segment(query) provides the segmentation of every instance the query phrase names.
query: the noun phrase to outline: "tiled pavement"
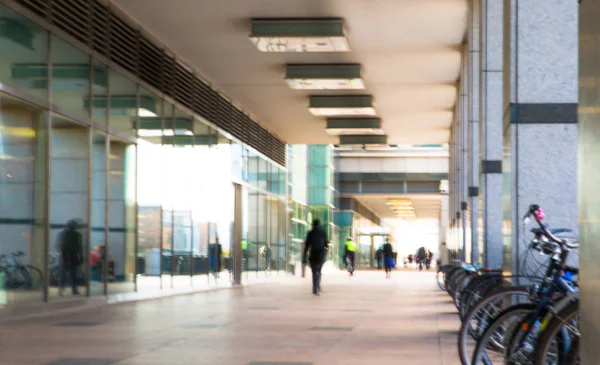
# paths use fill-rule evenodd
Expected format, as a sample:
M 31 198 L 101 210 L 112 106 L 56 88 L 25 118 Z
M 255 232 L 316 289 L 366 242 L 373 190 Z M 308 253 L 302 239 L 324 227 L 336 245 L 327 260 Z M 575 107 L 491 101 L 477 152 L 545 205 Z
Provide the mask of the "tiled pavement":
M 459 365 L 456 351 L 456 332 L 459 325 L 458 316 L 448 296 L 436 287 L 434 273 L 399 271 L 388 281 L 382 272 L 358 272 L 352 279 L 340 273 L 324 273 L 323 295 L 315 297 L 310 294 L 309 279 L 291 279 L 276 283 L 132 303 L 118 304 L 56 316 L 2 323 L 0 327 L 0 364 L 7 365 L 302 365 L 428 364 Z

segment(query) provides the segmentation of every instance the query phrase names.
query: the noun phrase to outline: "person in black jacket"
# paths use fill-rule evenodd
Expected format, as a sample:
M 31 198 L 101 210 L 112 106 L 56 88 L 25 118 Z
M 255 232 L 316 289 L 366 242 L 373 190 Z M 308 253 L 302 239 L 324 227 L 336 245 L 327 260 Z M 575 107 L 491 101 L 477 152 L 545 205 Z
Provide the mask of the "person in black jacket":
M 385 243 L 383 247 L 384 263 L 385 270 L 386 274 L 386 278 L 390 278 L 392 269 L 395 268 L 395 260 L 394 262 L 395 254 L 389 238 L 387 238 Z
M 321 272 L 325 257 L 328 242 L 325 230 L 321 226 L 318 219 L 313 222 L 312 230 L 307 233 L 303 256 L 303 263 L 309 263 L 312 271 L 312 290 L 314 295 L 320 295 L 321 289 L 320 283 L 321 281 Z
M 62 261 L 61 280 L 61 294 L 66 282 L 67 273 L 70 276 L 72 291 L 73 295 L 79 294 L 77 283 L 78 278 L 77 275 L 79 267 L 83 264 L 83 252 L 82 235 L 78 230 L 78 224 L 76 220 L 69 220 L 66 227 L 60 234 L 60 248 Z

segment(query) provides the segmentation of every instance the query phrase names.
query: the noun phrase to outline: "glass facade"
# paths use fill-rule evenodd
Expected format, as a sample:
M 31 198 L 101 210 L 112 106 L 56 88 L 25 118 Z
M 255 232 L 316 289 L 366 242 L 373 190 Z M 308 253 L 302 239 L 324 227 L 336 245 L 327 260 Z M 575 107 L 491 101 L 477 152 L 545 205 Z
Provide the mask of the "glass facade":
M 0 248 L 0 308 L 11 308 L 27 303 L 60 301 L 65 298 L 109 295 L 115 298 L 159 295 L 231 284 L 234 254 L 242 254 L 246 280 L 255 280 L 261 272 L 274 273 L 285 272 L 291 260 L 288 238 L 291 213 L 288 209 L 287 170 L 209 125 L 204 119 L 142 84 L 137 78 L 102 59 L 94 59 L 87 50 L 65 40 L 4 6 L 0 6 L 0 17 L 7 25 L 0 44 L 0 234 L 3 238 Z M 242 184 L 242 242 L 233 242 L 232 232 L 235 201 L 234 184 Z

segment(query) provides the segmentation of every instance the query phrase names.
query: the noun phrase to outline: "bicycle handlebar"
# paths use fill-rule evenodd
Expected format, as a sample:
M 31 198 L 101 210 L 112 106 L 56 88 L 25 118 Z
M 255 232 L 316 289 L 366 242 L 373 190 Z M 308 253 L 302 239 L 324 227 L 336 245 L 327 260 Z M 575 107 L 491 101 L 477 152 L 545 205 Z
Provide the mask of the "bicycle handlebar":
M 529 219 L 532 215 L 540 227 L 545 236 L 555 243 L 561 246 L 561 248 L 576 249 L 580 247 L 579 244 L 573 244 L 563 239 L 557 237 L 548 229 L 547 225 L 543 223 L 544 218 L 545 220 L 545 215 L 543 211 L 540 206 L 536 204 L 532 204 L 529 208 L 528 212 L 525 216 L 525 219 Z

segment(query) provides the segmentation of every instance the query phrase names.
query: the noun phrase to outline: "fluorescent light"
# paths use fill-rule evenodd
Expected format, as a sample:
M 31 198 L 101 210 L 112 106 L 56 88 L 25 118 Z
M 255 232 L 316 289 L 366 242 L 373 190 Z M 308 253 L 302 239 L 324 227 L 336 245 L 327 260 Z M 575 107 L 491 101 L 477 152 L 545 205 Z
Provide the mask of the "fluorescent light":
M 138 108 L 138 116 L 141 117 L 157 117 L 159 116 L 155 113 L 147 109 L 143 108 Z
M 347 108 L 341 107 L 335 107 L 329 108 L 326 107 L 322 108 L 309 108 L 309 110 L 313 115 L 318 116 L 374 116 L 377 114 L 375 109 L 372 107 L 351 107 Z
M 350 89 L 354 90 L 359 89 L 365 89 L 365 85 L 363 79 L 286 79 L 286 81 L 290 87 L 290 88 L 298 90 L 339 90 Z
M 290 37 L 282 36 L 280 37 L 250 37 L 251 42 L 256 46 L 259 51 L 264 52 L 347 52 L 351 50 L 345 37 Z
M 350 129 L 342 128 L 344 129 L 339 129 L 327 128 L 326 132 L 331 135 L 343 135 L 366 134 L 372 134 L 381 135 L 385 132 L 381 129 L 372 129 L 356 128 Z

